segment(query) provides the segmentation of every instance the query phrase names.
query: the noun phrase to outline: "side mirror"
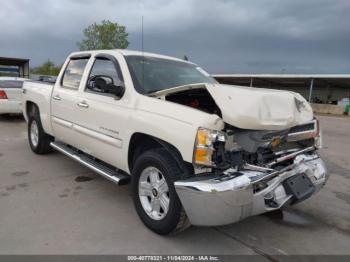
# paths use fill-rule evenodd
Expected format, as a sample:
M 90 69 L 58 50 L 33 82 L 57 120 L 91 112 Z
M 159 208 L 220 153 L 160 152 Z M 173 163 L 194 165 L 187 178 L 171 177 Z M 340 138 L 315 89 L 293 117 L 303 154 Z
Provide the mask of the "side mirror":
M 105 91 L 107 86 L 111 84 L 113 84 L 113 80 L 111 77 L 107 76 L 106 76 L 99 75 L 91 77 L 88 81 L 88 86 L 92 89 L 96 89 L 100 90 L 104 92 Z
M 119 84 L 112 84 L 108 85 L 109 91 L 109 93 L 114 94 L 117 98 L 121 98 L 124 95 L 125 91 L 125 87 L 123 82 L 122 84 L 121 80 Z
M 119 80 L 115 83 L 114 82 L 112 77 L 103 75 L 98 75 L 91 78 L 90 78 L 88 82 L 88 86 L 92 89 L 97 89 L 104 93 L 112 94 L 119 98 L 120 98 L 124 95 L 125 91 L 125 87 L 123 82 Z

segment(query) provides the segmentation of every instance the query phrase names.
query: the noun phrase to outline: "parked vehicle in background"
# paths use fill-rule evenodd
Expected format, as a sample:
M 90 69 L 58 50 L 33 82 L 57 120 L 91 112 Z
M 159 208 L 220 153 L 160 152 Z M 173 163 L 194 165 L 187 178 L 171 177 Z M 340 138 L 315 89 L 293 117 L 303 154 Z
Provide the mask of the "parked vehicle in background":
M 55 83 L 57 78 L 57 76 L 45 75 L 43 75 L 31 74 L 30 78 L 32 81 L 36 81 L 50 83 Z
M 207 73 L 197 65 L 187 61 L 161 55 L 125 50 L 99 50 L 74 53 L 68 57 L 54 85 L 37 82 L 25 82 L 23 103 L 24 115 L 28 123 L 28 139 L 32 151 L 38 154 L 45 154 L 54 148 L 117 184 L 128 183 L 131 177 L 134 204 L 138 214 L 144 224 L 156 233 L 167 234 L 185 229 L 188 225 L 211 226 L 230 224 L 251 216 L 275 210 L 304 201 L 320 190 L 326 183 L 328 176 L 324 163 L 317 153 L 317 149 L 321 147 L 321 136 L 319 123 L 314 117 L 311 106 L 300 94 L 284 91 L 225 85 L 220 85 Z
M 51 83 L 55 83 L 56 81 L 56 77 L 52 76 L 45 75 L 41 75 L 39 76 L 38 77 L 38 81 Z
M 12 77 L 0 77 L 0 115 L 3 114 L 21 114 L 22 112 L 22 89 L 24 81 L 27 81 L 28 79 Z

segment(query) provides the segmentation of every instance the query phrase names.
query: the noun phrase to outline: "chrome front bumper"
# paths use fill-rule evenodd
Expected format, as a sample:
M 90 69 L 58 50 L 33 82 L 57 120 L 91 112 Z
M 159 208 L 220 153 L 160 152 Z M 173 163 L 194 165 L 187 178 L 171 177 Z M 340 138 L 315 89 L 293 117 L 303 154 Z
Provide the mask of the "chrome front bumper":
M 315 193 L 319 191 L 325 184 L 328 178 L 326 167 L 322 159 L 316 155 L 300 155 L 295 158 L 294 163 L 289 169 L 283 172 L 272 174 L 256 171 L 247 170 L 243 171 L 227 170 L 222 176 L 216 177 L 210 176 L 198 177 L 188 180 L 175 182 L 176 191 L 191 223 L 198 226 L 214 226 L 230 224 L 242 220 L 247 217 L 264 213 L 278 209 L 288 204 L 292 201 L 293 195 L 288 195 L 283 185 L 284 180 L 299 174 L 306 174 L 315 186 Z M 254 190 L 260 186 L 264 186 L 260 191 Z M 273 207 L 269 204 L 272 200 L 274 204 Z

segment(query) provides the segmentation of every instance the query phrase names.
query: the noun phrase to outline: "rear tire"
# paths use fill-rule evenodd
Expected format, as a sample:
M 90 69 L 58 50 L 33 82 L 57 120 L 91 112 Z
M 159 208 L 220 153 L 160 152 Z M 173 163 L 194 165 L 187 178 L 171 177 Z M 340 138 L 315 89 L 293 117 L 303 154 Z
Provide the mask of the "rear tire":
M 175 190 L 174 183 L 176 181 L 182 179 L 182 173 L 176 162 L 167 150 L 161 148 L 151 150 L 144 153 L 137 158 L 132 173 L 132 187 L 134 204 L 137 212 L 143 223 L 154 232 L 161 235 L 167 235 L 171 233 L 177 233 L 182 231 L 189 227 L 190 223 Z
M 28 128 L 28 138 L 31 149 L 34 153 L 42 155 L 42 154 L 46 154 L 52 151 L 52 149 L 50 145 L 50 143 L 54 140 L 53 137 L 45 133 L 42 126 L 38 110 L 36 109 L 29 115 Z

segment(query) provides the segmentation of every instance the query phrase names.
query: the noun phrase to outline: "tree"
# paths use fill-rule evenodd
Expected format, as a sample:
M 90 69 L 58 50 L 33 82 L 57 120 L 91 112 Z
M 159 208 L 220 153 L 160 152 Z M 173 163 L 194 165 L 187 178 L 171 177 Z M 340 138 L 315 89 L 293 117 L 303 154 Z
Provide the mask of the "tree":
M 126 31 L 126 27 L 117 23 L 114 23 L 108 20 L 104 20 L 99 24 L 95 23 L 89 26 L 82 31 L 85 37 L 82 41 L 77 43 L 78 46 L 81 51 L 89 50 L 104 49 L 123 49 L 127 48 L 129 44 L 128 39 L 128 34 Z
M 32 69 L 31 72 L 32 74 L 43 75 L 57 76 L 59 74 L 61 67 L 62 66 L 56 66 L 49 58 L 47 61 L 40 66 Z

